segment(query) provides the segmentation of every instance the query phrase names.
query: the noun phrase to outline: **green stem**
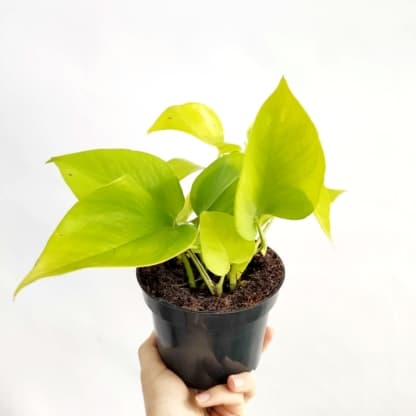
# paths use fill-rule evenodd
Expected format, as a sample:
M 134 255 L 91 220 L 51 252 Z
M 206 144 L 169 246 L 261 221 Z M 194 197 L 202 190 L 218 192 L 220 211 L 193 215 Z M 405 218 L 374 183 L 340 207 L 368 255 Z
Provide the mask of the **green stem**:
M 212 295 L 216 295 L 216 288 L 214 283 L 210 277 L 202 264 L 197 256 L 190 250 L 188 250 L 187 254 L 191 259 L 195 265 L 198 270 L 208 289 Z
M 273 218 L 270 218 L 263 227 L 263 235 L 267 234 L 266 233 L 273 221 Z
M 188 280 L 189 286 L 194 289 L 196 286 L 195 277 L 191 266 L 188 259 L 185 254 L 182 254 L 178 257 L 180 257 L 180 259 L 184 265 L 186 273 Z
M 225 279 L 225 275 L 222 275 L 220 279 L 216 285 L 216 291 L 218 296 L 222 296 L 223 290 L 223 284 Z
M 265 234 L 270 225 L 272 221 L 272 219 L 271 219 L 266 222 L 264 229 L 260 226 L 259 222 L 256 221 L 257 228 L 259 235 L 259 241 L 257 245 L 257 251 L 260 251 L 262 255 L 265 255 L 267 250 L 267 242 L 265 236 Z
M 232 264 L 231 267 L 230 271 L 228 277 L 229 275 L 230 290 L 233 291 L 235 290 L 237 286 L 237 282 L 239 278 L 238 273 L 238 268 L 236 264 Z

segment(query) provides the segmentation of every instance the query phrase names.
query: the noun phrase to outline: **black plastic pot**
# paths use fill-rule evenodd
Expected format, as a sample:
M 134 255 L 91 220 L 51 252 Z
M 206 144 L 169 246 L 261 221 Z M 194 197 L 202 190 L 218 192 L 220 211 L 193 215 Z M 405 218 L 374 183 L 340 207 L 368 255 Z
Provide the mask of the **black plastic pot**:
M 200 389 L 206 389 L 218 384 L 225 383 L 229 375 L 252 370 L 256 368 L 259 361 L 268 314 L 277 299 L 280 284 L 271 295 L 256 306 L 231 312 L 223 312 L 193 311 L 173 305 L 162 299 L 151 297 L 143 290 L 145 301 L 153 313 L 153 318 L 159 353 L 167 366 L 182 378 L 189 387 Z M 137 269 L 137 277 L 140 285 L 139 274 L 139 269 Z

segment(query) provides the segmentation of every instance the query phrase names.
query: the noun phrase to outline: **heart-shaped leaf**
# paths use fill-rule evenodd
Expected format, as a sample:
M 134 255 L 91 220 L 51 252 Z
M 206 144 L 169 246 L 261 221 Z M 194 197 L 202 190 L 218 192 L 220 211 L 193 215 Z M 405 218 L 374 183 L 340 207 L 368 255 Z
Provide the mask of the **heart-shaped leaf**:
M 243 153 L 235 152 L 223 156 L 216 160 L 201 172 L 192 185 L 191 194 L 191 203 L 195 212 L 199 214 L 203 211 L 217 211 L 226 212 L 232 214 L 234 207 L 235 194 L 242 164 L 243 160 Z
M 168 163 L 157 157 L 147 153 L 125 149 L 97 149 L 50 158 L 50 162 L 54 162 L 59 169 L 65 181 L 79 200 L 83 198 L 100 187 L 107 184 L 124 175 L 128 175 L 141 187 L 151 194 L 154 200 L 167 209 L 174 217 L 184 205 L 183 194 L 178 179 L 173 175 Z
M 269 215 L 290 219 L 301 219 L 312 213 L 317 205 L 324 178 L 325 166 L 324 154 L 314 125 L 305 111 L 291 92 L 284 77 L 277 88 L 262 106 L 250 130 L 246 152 L 236 195 L 236 207 L 235 212 L 237 228 L 243 237 L 250 239 L 254 239 L 257 233 L 257 224 L 261 223 L 264 216 Z
M 331 239 L 330 209 L 331 203 L 334 202 L 337 197 L 345 191 L 341 190 L 330 189 L 323 186 L 320 195 L 319 201 L 314 211 L 314 214 L 317 220 L 325 234 Z
M 239 145 L 232 143 L 224 143 L 223 145 L 219 147 L 219 153 L 222 154 L 230 153 L 235 152 L 239 152 L 241 151 L 241 147 Z
M 76 203 L 66 215 L 53 233 L 36 264 L 15 291 L 15 295 L 24 287 L 41 278 L 61 274 L 88 267 L 119 266 L 146 266 L 161 263 L 183 252 L 190 247 L 196 236 L 196 229 L 192 224 L 175 225 L 174 220 L 177 214 L 172 217 L 170 209 L 164 206 L 132 178 L 128 176 L 123 176 L 91 193 Z M 177 195 L 178 201 L 182 195 Z
M 191 204 L 190 198 L 190 194 L 188 194 L 185 199 L 184 205 L 182 209 L 179 213 L 176 219 L 176 222 L 179 224 L 187 221 L 193 211 Z
M 165 130 L 174 130 L 183 132 L 191 135 L 206 143 L 218 148 L 220 154 L 228 153 L 241 150 L 239 146 L 235 144 L 225 143 L 224 138 L 223 126 L 219 117 L 211 108 L 204 104 L 200 103 L 187 103 L 179 105 L 175 105 L 167 108 L 158 118 L 148 131 L 148 133 Z
M 228 273 L 232 264 L 240 264 L 248 261 L 254 255 L 255 247 L 255 242 L 243 239 L 238 233 L 235 227 L 235 219 L 230 215 L 222 212 L 206 211 L 200 215 L 200 244 L 202 256 L 205 264 L 210 271 L 216 275 L 223 276 Z
M 174 159 L 170 159 L 167 163 L 171 168 L 175 175 L 180 181 L 189 175 L 197 171 L 202 169 L 202 167 L 192 162 L 185 159 L 175 158 Z
M 186 103 L 179 105 L 175 105 L 167 108 L 158 118 L 153 125 L 149 128 L 148 133 L 164 130 L 176 130 L 190 134 L 206 143 L 217 147 L 222 145 L 224 142 L 223 126 L 219 117 L 211 108 L 204 104 L 200 103 Z

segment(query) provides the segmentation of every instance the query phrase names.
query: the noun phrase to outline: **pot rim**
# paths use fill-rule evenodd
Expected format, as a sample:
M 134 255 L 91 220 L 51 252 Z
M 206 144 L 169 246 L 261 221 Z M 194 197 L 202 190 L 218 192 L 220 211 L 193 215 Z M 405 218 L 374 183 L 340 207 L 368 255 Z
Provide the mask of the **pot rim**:
M 167 307 L 172 309 L 178 312 L 184 312 L 192 314 L 217 316 L 222 315 L 227 315 L 227 316 L 256 309 L 257 308 L 265 303 L 276 295 L 277 295 L 284 282 L 286 273 L 285 267 L 283 262 L 279 256 L 282 267 L 282 278 L 279 285 L 274 288 L 272 292 L 258 303 L 252 306 L 237 309 L 228 311 L 208 310 L 194 310 L 184 307 L 173 304 L 161 297 L 156 297 L 148 293 L 143 287 L 140 281 L 139 276 L 139 272 L 140 268 L 136 268 L 136 277 L 137 281 L 143 292 L 147 297 L 162 304 Z

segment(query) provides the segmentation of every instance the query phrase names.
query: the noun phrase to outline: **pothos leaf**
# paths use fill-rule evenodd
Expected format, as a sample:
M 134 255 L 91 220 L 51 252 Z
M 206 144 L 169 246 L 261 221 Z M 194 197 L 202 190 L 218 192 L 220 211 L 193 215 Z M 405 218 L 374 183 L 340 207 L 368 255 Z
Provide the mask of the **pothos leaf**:
M 223 145 L 219 147 L 219 150 L 220 154 L 225 154 L 235 152 L 239 152 L 241 151 L 241 147 L 239 145 L 231 143 L 224 143 Z
M 317 205 L 324 178 L 325 166 L 324 154 L 315 127 L 307 114 L 290 90 L 283 77 L 278 87 L 262 106 L 249 132 L 249 137 L 236 195 L 235 215 L 237 228 L 241 235 L 249 240 L 255 238 L 257 232 L 256 224 L 262 222 L 262 218 L 267 215 L 290 219 L 301 219 L 312 213 Z
M 184 205 L 182 209 L 179 213 L 176 219 L 176 222 L 180 224 L 181 223 L 186 222 L 193 211 L 190 200 L 190 194 L 188 194 L 185 199 Z
M 125 149 L 96 149 L 51 158 L 49 162 L 54 162 L 61 172 L 63 178 L 78 199 L 81 199 L 102 186 L 110 183 L 116 179 L 125 175 L 129 176 L 141 187 L 151 194 L 154 200 L 170 212 L 174 218 L 184 205 L 184 197 L 178 180 L 173 173 L 167 162 L 157 157 L 147 153 Z
M 314 211 L 315 216 L 322 229 L 329 239 L 331 237 L 330 209 L 331 204 L 340 194 L 344 192 L 343 190 L 330 189 L 323 186 L 320 195 L 319 201 Z
M 219 276 L 223 276 L 229 272 L 231 265 L 235 264 L 239 265 L 248 261 L 254 256 L 255 246 L 255 242 L 243 239 L 238 233 L 235 227 L 235 222 L 233 216 L 222 212 L 206 211 L 200 215 L 200 243 L 201 251 L 204 262 L 209 270 L 213 273 Z
M 179 105 L 170 106 L 160 115 L 153 125 L 149 128 L 148 133 L 165 130 L 174 130 L 183 132 L 189 134 L 210 145 L 217 147 L 220 154 L 228 153 L 241 150 L 239 146 L 235 144 L 225 143 L 224 138 L 223 126 L 219 117 L 211 108 L 204 104 L 191 102 Z
M 191 203 L 195 212 L 199 214 L 203 211 L 217 211 L 226 212 L 232 214 L 234 209 L 235 194 L 243 160 L 243 154 L 238 152 L 234 152 L 223 156 L 216 160 L 201 172 L 192 185 L 191 194 Z
M 192 162 L 185 159 L 175 158 L 167 161 L 168 164 L 174 173 L 176 177 L 180 180 L 197 171 L 202 169 L 202 167 Z
M 15 295 L 24 287 L 42 278 L 65 273 L 88 267 L 119 266 L 146 266 L 161 263 L 183 252 L 190 247 L 196 236 L 196 228 L 191 224 L 175 225 L 170 209 L 162 205 L 130 176 L 123 176 L 89 194 L 74 205 L 66 215 L 51 236 L 38 260 L 33 268 L 16 289 Z
M 204 104 L 200 103 L 186 103 L 179 105 L 175 105 L 167 108 L 158 118 L 153 125 L 149 128 L 148 133 L 164 130 L 175 130 L 184 132 L 190 134 L 208 144 L 218 147 L 224 144 L 224 138 L 223 127 L 221 121 L 215 112 L 211 108 Z

